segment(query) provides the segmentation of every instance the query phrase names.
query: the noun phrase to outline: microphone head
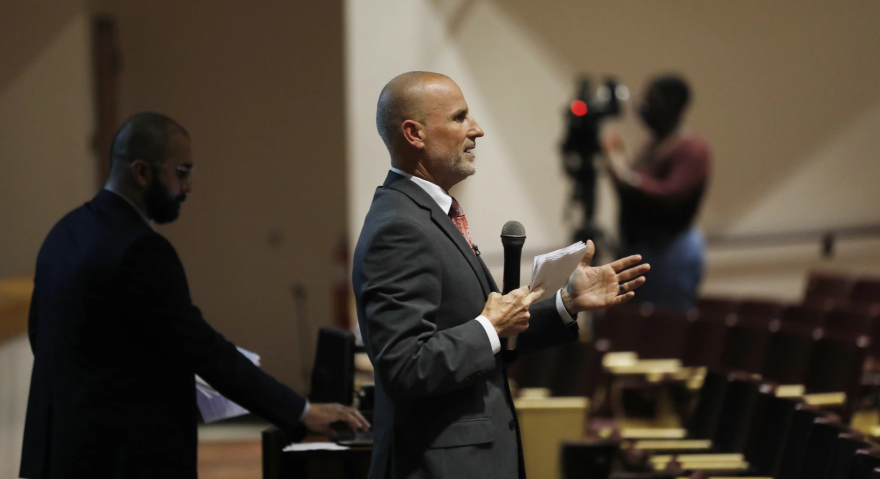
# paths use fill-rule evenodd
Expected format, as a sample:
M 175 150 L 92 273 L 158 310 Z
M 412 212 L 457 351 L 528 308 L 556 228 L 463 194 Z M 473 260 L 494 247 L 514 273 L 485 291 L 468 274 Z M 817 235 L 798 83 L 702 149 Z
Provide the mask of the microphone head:
M 521 246 L 524 244 L 526 237 L 525 228 L 520 222 L 512 220 L 505 223 L 502 229 L 501 236 L 503 246 Z

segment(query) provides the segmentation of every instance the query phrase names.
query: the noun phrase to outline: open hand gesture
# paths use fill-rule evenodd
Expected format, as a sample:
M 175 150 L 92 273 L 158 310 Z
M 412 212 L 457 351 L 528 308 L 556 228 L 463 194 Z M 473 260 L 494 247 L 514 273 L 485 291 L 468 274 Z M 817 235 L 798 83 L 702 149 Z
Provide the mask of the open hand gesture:
M 631 299 L 636 294 L 632 291 L 644 283 L 645 279 L 642 275 L 651 269 L 649 264 L 638 264 L 642 259 L 640 255 L 635 255 L 620 259 L 609 264 L 591 268 L 590 263 L 595 252 L 595 246 L 592 241 L 588 241 L 586 251 L 580 263 L 569 279 L 568 285 L 563 289 L 562 298 L 569 311 L 576 312 L 599 309 L 622 303 Z

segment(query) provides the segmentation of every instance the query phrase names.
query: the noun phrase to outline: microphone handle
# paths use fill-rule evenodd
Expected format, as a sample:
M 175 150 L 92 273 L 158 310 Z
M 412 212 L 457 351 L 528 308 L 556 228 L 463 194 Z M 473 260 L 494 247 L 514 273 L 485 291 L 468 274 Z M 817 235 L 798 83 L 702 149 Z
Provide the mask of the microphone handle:
M 507 294 L 520 286 L 521 255 L 522 249 L 522 244 L 518 245 L 504 245 L 504 265 L 503 276 L 502 293 Z M 515 350 L 516 344 L 516 336 L 502 339 L 502 351 L 508 351 Z
M 522 249 L 522 245 L 516 246 L 515 245 L 504 246 L 504 265 L 502 291 L 503 294 L 507 294 L 520 286 L 521 257 Z

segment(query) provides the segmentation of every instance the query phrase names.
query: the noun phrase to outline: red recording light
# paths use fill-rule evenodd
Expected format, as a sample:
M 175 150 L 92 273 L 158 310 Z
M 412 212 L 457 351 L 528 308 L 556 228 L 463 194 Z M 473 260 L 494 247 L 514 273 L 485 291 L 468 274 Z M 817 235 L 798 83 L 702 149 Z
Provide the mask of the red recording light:
M 580 100 L 574 100 L 571 105 L 571 111 L 574 115 L 579 116 L 586 116 L 588 109 L 586 103 Z

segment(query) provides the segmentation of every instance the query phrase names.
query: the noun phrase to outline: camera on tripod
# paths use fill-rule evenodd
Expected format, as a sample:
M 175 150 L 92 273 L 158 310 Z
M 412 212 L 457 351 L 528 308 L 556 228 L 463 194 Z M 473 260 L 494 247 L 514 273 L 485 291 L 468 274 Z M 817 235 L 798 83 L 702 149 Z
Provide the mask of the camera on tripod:
M 601 123 L 604 119 L 617 116 L 621 113 L 622 103 L 629 98 L 629 91 L 626 86 L 609 77 L 593 93 L 590 79 L 582 76 L 576 98 L 572 102 L 567 113 L 567 132 L 565 140 L 561 146 L 566 173 L 571 177 L 575 184 L 572 201 L 580 203 L 583 210 L 583 222 L 574 235 L 574 241 L 600 240 L 602 235 L 594 223 L 597 172 L 594 163 L 594 158 L 601 150 L 599 135 Z

